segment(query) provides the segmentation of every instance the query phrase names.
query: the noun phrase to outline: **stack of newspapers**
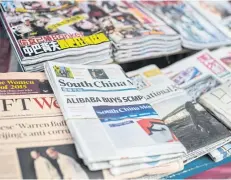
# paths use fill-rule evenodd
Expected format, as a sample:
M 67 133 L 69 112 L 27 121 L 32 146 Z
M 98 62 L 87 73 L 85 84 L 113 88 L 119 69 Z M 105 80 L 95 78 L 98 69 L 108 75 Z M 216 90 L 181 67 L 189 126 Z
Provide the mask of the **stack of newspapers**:
M 114 50 L 113 55 L 115 61 L 121 63 L 164 55 L 170 54 L 181 51 L 181 42 L 180 35 L 178 34 L 157 17 L 141 8 L 133 2 L 123 1 L 101 1 L 93 2 L 89 2 L 84 2 L 80 3 L 81 5 L 85 4 L 85 8 L 89 15 L 92 14 L 96 15 L 99 24 L 104 31 L 113 43 Z M 97 16 L 98 13 L 101 16 Z
M 1 1 L 1 7 L 2 11 L 1 18 L 10 38 L 20 63 L 24 71 L 39 71 L 43 70 L 43 62 L 52 60 L 69 62 L 71 64 L 94 63 L 104 64 L 112 62 L 111 55 L 111 45 L 109 40 L 103 32 L 101 31 L 99 26 L 80 8 L 76 2 L 72 1 L 34 1 L 16 0 L 14 1 Z
M 134 86 L 131 80 L 127 78 L 120 66 L 116 65 L 92 66 L 88 65 L 76 65 L 53 62 L 50 61 L 45 63 L 45 71 L 59 104 L 65 120 L 74 140 L 79 157 L 82 158 L 86 166 L 92 171 L 104 169 L 104 173 L 109 178 L 130 178 L 141 177 L 145 175 L 156 175 L 173 173 L 173 171 L 178 171 L 183 168 L 183 164 L 182 157 L 185 152 L 185 148 L 176 137 L 164 123 L 157 114 L 159 114 L 146 100 Z M 176 166 L 172 169 L 172 163 Z M 220 131 L 225 134 L 227 131 Z
M 199 104 L 191 97 L 187 93 L 185 90 L 181 89 L 171 80 L 165 75 L 154 65 L 150 65 L 135 71 L 129 72 L 128 71 L 127 76 L 131 78 L 136 86 L 141 92 L 163 120 L 187 149 L 187 154 L 183 157 L 184 163 L 188 163 L 196 159 L 225 144 L 231 140 L 231 134 L 227 127 L 225 126 L 210 114 Z
M 212 23 L 205 17 L 198 10 L 194 8 L 193 4 L 204 4 L 202 1 L 192 2 L 193 3 L 182 1 L 137 1 L 137 3 L 149 10 L 152 13 L 156 15 L 164 21 L 173 28 L 178 31 L 182 38 L 182 45 L 187 48 L 196 50 L 206 48 L 218 47 L 222 45 L 226 45 L 231 43 L 229 38 L 227 37 L 227 33 L 224 33 L 224 31 L 221 31 L 222 25 L 217 22 L 217 18 L 210 16 L 210 19 L 215 20 L 215 23 Z M 218 16 L 224 16 L 217 13 L 211 8 L 210 11 L 211 11 Z M 201 11 L 205 12 L 207 8 L 201 5 Z M 228 23 L 224 24 L 223 21 L 223 26 L 226 26 L 226 30 L 228 27 Z M 221 7 L 224 3 L 217 2 Z M 215 6 L 218 8 L 220 6 Z M 211 4 L 210 2 L 207 3 Z
M 230 27 L 231 19 L 231 6 L 230 2 L 226 0 L 222 1 L 204 1 L 200 0 L 198 1 L 192 1 L 190 2 L 195 9 L 197 9 L 200 13 L 204 15 L 204 17 L 208 19 L 211 23 L 219 29 L 230 38 L 231 38 L 231 31 Z
M 202 51 L 180 61 L 162 70 L 164 71 L 169 78 L 173 80 L 178 86 L 185 89 L 190 96 L 201 104 L 214 116 L 223 124 L 229 129 L 230 129 L 229 121 L 230 117 L 228 116 L 229 112 L 229 87 L 231 75 L 230 70 L 230 62 L 231 47 L 222 47 L 222 48 L 215 50 L 211 52 L 207 50 Z M 231 144 L 228 143 L 223 146 L 210 152 L 209 154 L 211 158 L 215 161 L 220 161 L 222 160 L 231 154 L 230 147 L 231 149 Z

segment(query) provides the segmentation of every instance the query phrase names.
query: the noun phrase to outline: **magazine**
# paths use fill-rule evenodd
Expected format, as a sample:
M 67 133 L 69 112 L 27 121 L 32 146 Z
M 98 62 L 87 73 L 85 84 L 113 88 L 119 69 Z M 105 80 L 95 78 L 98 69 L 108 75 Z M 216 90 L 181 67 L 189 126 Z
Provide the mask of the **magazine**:
M 58 59 L 64 57 L 76 55 L 80 56 L 84 54 L 98 52 L 106 49 L 110 50 L 111 45 L 109 40 L 98 25 L 80 8 L 77 2 L 71 1 L 34 1 L 18 0 L 16 1 L 2 1 L 1 4 L 3 22 L 14 45 L 19 55 L 19 60 L 23 62 L 23 66 L 46 61 Z
M 127 75 L 132 79 L 134 83 L 141 92 L 152 106 L 156 109 L 159 115 L 168 126 L 187 149 L 188 154 L 184 158 L 186 164 L 196 158 L 208 153 L 212 149 L 214 149 L 221 146 L 227 142 L 230 138 L 230 134 L 229 130 L 212 116 L 201 106 L 192 99 L 184 90 L 179 88 L 174 82 L 169 79 L 161 72 L 159 68 L 154 65 L 150 65 L 135 71 L 128 72 Z
M 158 1 L 160 2 L 152 1 L 137 1 L 139 4 L 147 9 L 152 13 L 156 15 L 164 21 L 170 26 L 179 32 L 182 38 L 182 43 L 184 47 L 191 49 L 201 49 L 215 47 L 222 45 L 230 44 L 230 40 L 218 29 L 214 26 L 205 18 L 191 6 L 188 2 L 178 1 Z
M 202 14 L 215 26 L 219 29 L 230 38 L 231 38 L 231 30 L 230 26 L 231 20 L 231 6 L 230 2 L 226 0 L 222 1 L 206 1 L 198 0 L 200 1 L 196 1 L 190 2 L 192 6 L 196 9 Z
M 102 179 L 103 175 L 101 171 L 95 172 L 90 172 L 77 155 L 73 141 L 69 131 L 63 118 L 57 102 L 54 97 L 53 92 L 44 74 L 42 73 L 8 73 L 6 74 L 0 74 L 0 91 L 1 113 L 0 137 L 1 141 L 0 154 L 3 164 L 1 165 L 0 178 L 3 179 Z
M 207 92 L 215 87 L 228 80 L 231 76 L 231 74 L 228 68 L 223 65 L 211 52 L 207 50 L 203 50 L 193 55 L 173 64 L 161 70 L 166 74 L 166 75 L 180 87 L 186 90 L 189 95 L 195 100 L 199 97 L 204 93 Z
M 102 1 L 90 2 L 92 1 L 86 2 L 85 1 L 80 3 L 81 6 L 87 14 L 95 20 L 113 43 L 113 48 L 115 53 L 113 54 L 114 60 L 118 62 L 123 61 L 124 57 L 119 56 L 120 49 L 124 49 L 132 51 L 135 51 L 140 54 L 146 54 L 142 49 L 139 49 L 139 47 L 147 47 L 146 43 L 154 43 L 158 44 L 161 43 L 163 48 L 167 48 L 173 43 L 175 43 L 175 47 L 174 49 L 179 51 L 179 47 L 181 44 L 180 40 L 180 36 L 172 29 L 157 17 L 147 12 L 143 9 L 139 7 L 134 3 L 130 1 L 114 1 L 110 2 Z M 126 53 L 129 54 L 126 61 L 131 60 L 135 55 L 130 53 Z M 152 54 L 148 54 L 149 58 L 155 56 L 155 52 Z M 142 59 L 142 56 L 138 56 L 136 55 L 138 59 Z
M 82 150 L 86 161 L 90 163 L 96 162 L 107 161 L 124 158 L 132 158 L 185 152 L 184 148 L 175 137 L 164 123 L 158 117 L 154 109 L 149 105 L 141 94 L 133 85 L 130 79 L 126 77 L 120 66 L 116 65 L 93 66 L 77 65 L 72 65 L 60 63 L 46 62 L 45 68 L 48 78 L 53 88 L 68 126 L 74 138 L 78 143 Z M 123 142 L 118 134 L 123 135 Z M 126 136 L 132 133 L 136 136 Z M 155 129 L 149 129 L 155 126 Z M 159 127 L 162 131 L 158 131 Z M 91 131 L 90 135 L 87 131 Z

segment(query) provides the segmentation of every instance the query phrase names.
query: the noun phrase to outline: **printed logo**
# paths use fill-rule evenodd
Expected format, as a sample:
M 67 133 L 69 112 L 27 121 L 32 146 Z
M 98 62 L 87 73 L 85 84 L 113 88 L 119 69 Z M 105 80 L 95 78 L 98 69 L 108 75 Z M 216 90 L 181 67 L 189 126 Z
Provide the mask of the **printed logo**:
M 54 71 L 57 77 L 62 77 L 74 79 L 73 73 L 72 72 L 70 68 L 68 67 L 58 66 L 54 65 L 56 66 L 53 66 Z

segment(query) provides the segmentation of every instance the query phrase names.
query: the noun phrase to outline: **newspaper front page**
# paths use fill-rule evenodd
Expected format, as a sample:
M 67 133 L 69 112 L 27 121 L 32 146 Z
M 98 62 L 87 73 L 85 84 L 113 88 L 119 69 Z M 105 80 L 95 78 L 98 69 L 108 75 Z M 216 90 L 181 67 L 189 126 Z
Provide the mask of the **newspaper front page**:
M 201 106 L 197 103 L 193 101 L 191 97 L 187 95 L 187 92 L 177 86 L 174 82 L 169 79 L 154 65 L 150 65 L 145 67 L 138 70 L 127 73 L 128 77 L 132 78 L 137 87 L 143 94 L 151 105 L 156 109 L 160 116 L 164 121 L 173 131 L 178 138 L 183 144 L 187 148 L 188 154 L 184 158 L 185 162 L 189 162 L 196 158 L 208 153 L 210 150 L 220 146 L 226 143 L 230 140 L 230 134 L 229 130 L 212 116 Z
M 70 55 L 77 55 L 84 54 L 88 52 L 95 52 L 110 48 L 110 44 L 109 40 L 103 32 L 101 32 L 100 27 L 90 19 L 88 15 L 79 7 L 77 2 L 73 1 L 37 1 L 15 0 L 10 1 L 1 1 L 1 7 L 3 14 L 3 21 L 9 31 L 11 37 L 24 64 L 36 63 L 61 57 L 64 57 L 66 53 Z
M 197 50 L 207 48 L 219 46 L 229 44 L 230 42 L 226 35 L 222 33 L 219 29 L 212 24 L 201 14 L 191 6 L 188 2 L 182 1 L 139 1 L 138 3 L 145 7 L 152 13 L 156 15 L 181 34 L 182 39 L 182 43 L 184 47 Z
M 186 90 L 189 95 L 195 100 L 199 97 L 204 93 L 209 91 L 215 87 L 219 86 L 221 83 L 225 82 L 231 78 L 231 73 L 227 66 L 224 66 L 211 52 L 207 50 L 203 50 L 191 56 L 186 58 L 179 62 L 177 62 L 161 70 L 166 74 L 166 75 L 180 87 Z
M 0 104 L 1 112 L 0 117 L 1 121 L 0 130 L 0 155 L 1 159 L 0 178 L 3 179 L 102 179 L 103 175 L 101 171 L 95 172 L 90 172 L 77 155 L 72 138 L 60 111 L 59 106 L 54 96 L 51 88 L 43 73 L 8 73 L 6 74 L 0 74 Z
M 149 105 L 141 94 L 133 85 L 130 79 L 126 78 L 120 66 L 116 65 L 94 66 L 88 66 L 80 65 L 76 66 L 60 63 L 47 62 L 45 65 L 47 75 L 56 95 L 65 119 L 72 134 L 80 146 L 87 162 L 98 162 L 119 159 L 128 157 L 129 158 L 142 157 L 156 155 L 160 155 L 172 153 L 180 153 L 184 152 L 184 148 L 167 127 L 159 118 L 156 111 Z M 161 131 L 157 131 L 157 129 L 163 129 L 164 133 Z M 155 125 L 154 129 L 149 128 Z M 131 133 L 135 136 L 130 136 Z

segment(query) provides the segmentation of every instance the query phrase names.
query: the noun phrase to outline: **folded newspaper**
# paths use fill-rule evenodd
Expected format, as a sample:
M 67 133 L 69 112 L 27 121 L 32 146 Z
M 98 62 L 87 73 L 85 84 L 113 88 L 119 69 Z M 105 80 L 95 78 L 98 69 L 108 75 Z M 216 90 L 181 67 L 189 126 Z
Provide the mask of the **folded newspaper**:
M 229 81 L 220 86 L 208 92 L 199 98 L 199 102 L 205 107 L 215 116 L 224 124 L 230 129 L 231 127 L 231 116 L 230 112 L 231 104 L 231 82 Z M 209 154 L 210 156 L 215 161 L 220 161 L 229 156 L 230 156 L 230 143 L 227 144 L 213 151 Z
M 230 68 L 229 64 L 230 48 L 228 47 L 224 47 L 217 50 L 211 52 L 207 50 L 202 51 L 196 54 L 182 60 L 181 61 L 169 66 L 163 70 L 166 74 L 169 77 L 182 88 L 184 88 L 193 99 L 198 99 L 202 95 L 207 92 L 208 92 L 230 79 Z M 221 160 L 221 157 L 214 157 L 214 153 L 217 154 L 222 151 L 220 149 L 226 149 L 226 144 L 225 146 L 213 151 L 209 154 L 212 158 L 212 159 L 216 161 Z M 214 112 L 210 111 L 212 114 Z
M 223 145 L 231 140 L 231 134 L 227 128 L 207 112 L 204 108 L 194 101 L 192 99 L 184 90 L 179 88 L 174 82 L 169 79 L 161 72 L 159 68 L 154 65 L 150 65 L 135 71 L 128 72 L 127 76 L 131 78 L 137 87 L 145 97 L 148 101 L 158 113 L 161 118 L 168 126 L 187 149 L 188 154 L 184 157 L 185 163 L 187 163 L 206 154 L 212 150 Z
M 48 81 L 43 73 L 9 73 L 5 74 L 0 74 L 0 92 L 1 112 L 0 117 L 1 121 L 0 130 L 0 155 L 2 162 L 0 170 L 0 178 L 3 179 L 102 179 L 103 175 L 101 171 L 95 172 L 90 172 L 77 155 L 74 144 L 69 131 L 64 120 L 58 105 Z
M 211 52 L 214 57 L 218 60 L 226 67 L 227 67 L 230 72 L 231 70 L 231 47 L 224 47 L 214 50 Z
M 229 81 L 203 95 L 199 98 L 199 102 L 204 106 L 213 114 L 224 124 L 230 129 L 231 129 L 231 115 L 230 111 L 231 105 L 231 81 Z
M 209 153 L 209 156 L 216 162 L 222 161 L 224 159 L 230 156 L 231 156 L 231 143 L 228 143 L 223 146 Z
M 147 9 L 152 13 L 156 15 L 164 21 L 170 26 L 179 32 L 182 38 L 182 45 L 187 48 L 192 49 L 197 49 L 195 50 L 207 48 L 218 47 L 222 45 L 226 45 L 231 43 L 225 34 L 217 28 L 217 24 L 215 26 L 194 8 L 189 2 L 181 1 L 137 1 L 137 3 Z
M 204 15 L 204 17 L 208 19 L 211 23 L 219 29 L 230 38 L 231 38 L 231 30 L 230 26 L 231 20 L 231 4 L 230 2 L 226 0 L 222 1 L 207 1 L 199 0 L 197 1 L 192 1 L 190 2 L 200 13 Z
M 182 153 L 186 151 L 182 145 L 175 137 L 166 125 L 160 120 L 155 110 L 149 105 L 141 94 L 132 84 L 131 80 L 126 77 L 120 66 L 116 65 L 93 66 L 75 65 L 76 66 L 61 63 L 47 62 L 45 65 L 45 70 L 52 87 L 53 88 L 68 126 L 75 140 L 76 146 L 80 147 L 82 151 L 84 159 L 87 163 L 92 163 L 124 159 L 125 158 L 134 158 L 158 155 L 164 155 L 176 153 Z
M 89 62 L 88 58 L 93 56 L 93 54 L 100 56 L 96 59 L 90 58 L 91 62 L 111 61 L 111 44 L 109 40 L 96 23 L 79 7 L 77 2 L 73 1 L 47 1 L 49 0 L 39 1 L 17 0 L 7 1 L 3 0 L 1 3 L 1 11 L 2 9 L 1 17 L 18 57 L 20 63 L 25 71 L 39 71 L 43 70 L 42 62 L 48 61 L 50 60 L 71 61 L 76 64 L 81 64 L 84 62 Z
M 186 90 L 189 95 L 195 100 L 199 97 L 204 93 L 210 90 L 231 78 L 231 74 L 227 66 L 224 66 L 222 62 L 219 61 L 211 52 L 207 50 L 203 50 L 193 55 L 171 65 L 161 70 L 166 74 L 166 75 L 180 87 Z
M 142 172 L 138 171 L 136 171 L 132 173 L 123 174 L 118 176 L 112 176 L 108 170 L 103 170 L 103 174 L 106 180 L 107 179 L 113 179 L 117 180 L 130 179 L 134 179 L 138 177 L 143 177 L 141 178 L 143 179 L 158 179 L 162 177 L 166 174 L 172 174 L 178 171 L 183 170 L 184 166 L 183 162 L 180 160 L 174 162 L 161 165 L 158 167 L 151 168 L 143 167 L 142 166 L 143 171 Z M 152 166 L 150 165 L 152 164 L 148 165 L 146 166 Z
M 89 16 L 93 16 L 96 20 L 102 29 L 110 39 L 112 41 L 114 50 L 113 55 L 115 61 L 120 62 L 127 62 L 136 59 L 148 58 L 167 54 L 170 52 L 177 52 L 181 50 L 181 43 L 179 34 L 178 34 L 157 17 L 147 12 L 139 7 L 134 3 L 130 1 L 83 1 L 79 3 L 79 4 Z

